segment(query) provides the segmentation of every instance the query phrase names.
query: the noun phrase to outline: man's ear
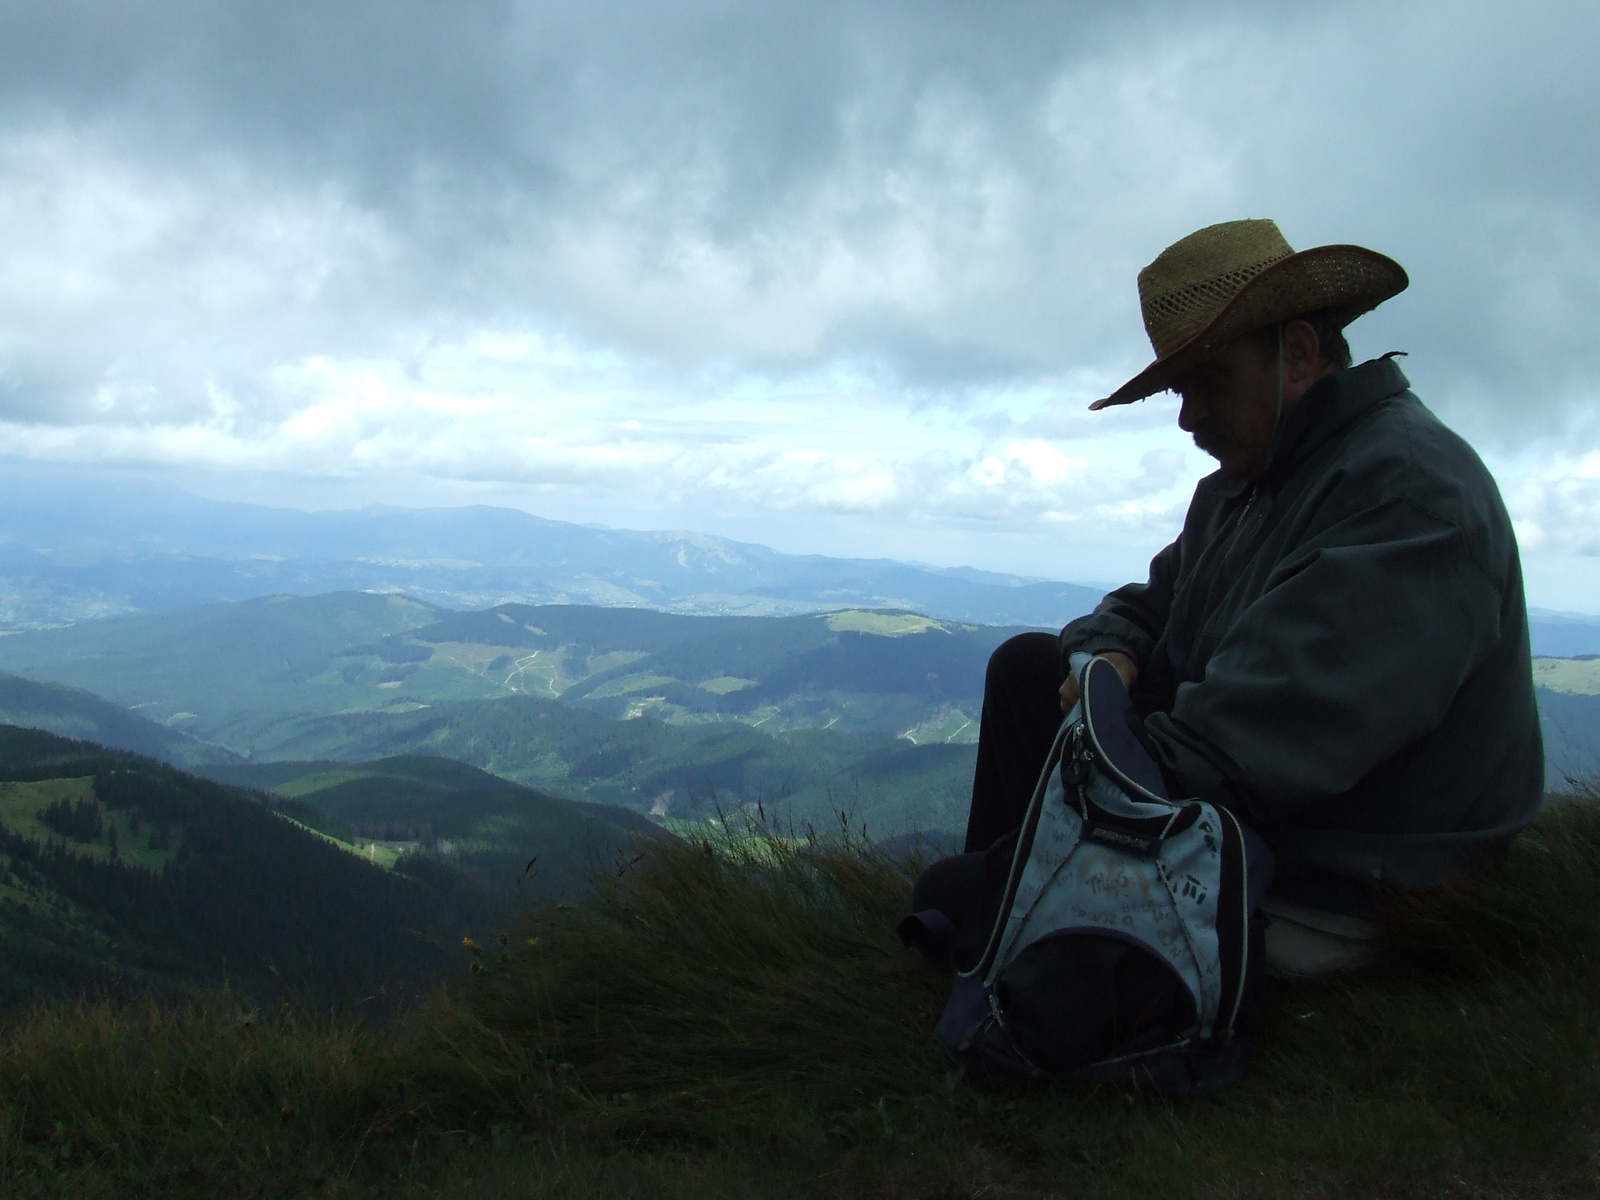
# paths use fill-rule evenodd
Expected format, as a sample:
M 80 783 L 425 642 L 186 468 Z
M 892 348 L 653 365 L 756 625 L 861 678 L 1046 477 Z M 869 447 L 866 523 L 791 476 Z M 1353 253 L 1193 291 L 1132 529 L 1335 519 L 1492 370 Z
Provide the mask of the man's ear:
M 1283 328 L 1283 362 L 1285 382 L 1291 384 L 1307 383 L 1320 374 L 1324 361 L 1317 333 L 1310 323 L 1304 320 L 1295 320 L 1285 324 Z

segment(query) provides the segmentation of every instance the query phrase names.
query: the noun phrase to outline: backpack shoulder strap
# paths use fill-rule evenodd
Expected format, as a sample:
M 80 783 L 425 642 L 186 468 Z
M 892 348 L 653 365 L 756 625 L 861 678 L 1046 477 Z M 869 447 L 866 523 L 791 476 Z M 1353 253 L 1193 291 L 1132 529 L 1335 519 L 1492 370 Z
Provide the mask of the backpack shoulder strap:
M 1100 765 L 1119 787 L 1136 800 L 1167 802 L 1170 798 L 1159 767 L 1136 737 L 1128 722 L 1132 701 L 1117 669 L 1104 658 L 1092 658 L 1083 668 L 1080 677 L 1080 691 L 1086 738 Z

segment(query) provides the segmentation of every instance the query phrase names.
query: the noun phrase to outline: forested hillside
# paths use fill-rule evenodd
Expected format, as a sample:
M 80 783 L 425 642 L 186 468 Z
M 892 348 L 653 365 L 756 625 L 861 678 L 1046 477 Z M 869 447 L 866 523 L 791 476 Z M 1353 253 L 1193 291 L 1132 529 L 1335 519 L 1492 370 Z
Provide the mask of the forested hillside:
M 35 995 L 99 990 L 175 992 L 190 984 L 233 983 L 274 1004 L 288 991 L 313 996 L 321 1003 L 366 1000 L 389 1006 L 434 984 L 458 962 L 460 937 L 488 926 L 496 915 L 482 889 L 386 871 L 265 806 L 257 795 L 192 776 L 150 759 L 30 730 L 0 725 L 0 1004 L 12 1005 Z
M 340 593 L 304 599 L 280 596 L 137 617 L 113 618 L 0 638 L 0 669 L 85 689 L 179 730 L 203 735 L 214 721 L 244 712 L 320 711 L 312 684 L 347 649 L 436 620 L 442 610 L 402 596 Z M 343 706 L 339 699 L 328 697 L 333 710 Z

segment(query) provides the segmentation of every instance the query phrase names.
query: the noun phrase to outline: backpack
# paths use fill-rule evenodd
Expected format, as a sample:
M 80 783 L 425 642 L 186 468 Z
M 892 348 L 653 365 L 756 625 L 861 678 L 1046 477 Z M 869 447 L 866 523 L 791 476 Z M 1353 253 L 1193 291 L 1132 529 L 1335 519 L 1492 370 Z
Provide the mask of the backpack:
M 1225 808 L 1196 799 L 1171 800 L 1159 769 L 1130 723 L 1131 702 L 1118 672 L 1108 661 L 1074 656 L 1080 683 L 1080 703 L 1062 724 L 1018 833 L 1003 887 L 978 907 L 950 953 L 956 972 L 951 995 L 934 1032 L 947 1051 L 975 1077 L 1145 1085 L 1175 1096 L 1232 1082 L 1243 1073 L 1257 1025 L 1264 964 L 1262 925 L 1253 915 L 1274 869 L 1267 843 Z

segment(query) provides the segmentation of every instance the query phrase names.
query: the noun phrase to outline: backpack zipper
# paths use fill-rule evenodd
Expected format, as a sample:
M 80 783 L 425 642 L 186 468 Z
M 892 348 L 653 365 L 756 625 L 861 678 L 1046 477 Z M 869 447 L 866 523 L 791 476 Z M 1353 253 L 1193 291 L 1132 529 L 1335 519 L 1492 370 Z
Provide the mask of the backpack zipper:
M 1037 828 L 1041 806 L 1052 774 L 1059 766 L 1067 750 L 1067 743 L 1075 726 L 1064 720 L 1055 740 L 1024 817 L 997 915 L 982 955 L 970 971 L 956 973 L 961 977 L 986 976 L 995 958 L 1006 927 Z

